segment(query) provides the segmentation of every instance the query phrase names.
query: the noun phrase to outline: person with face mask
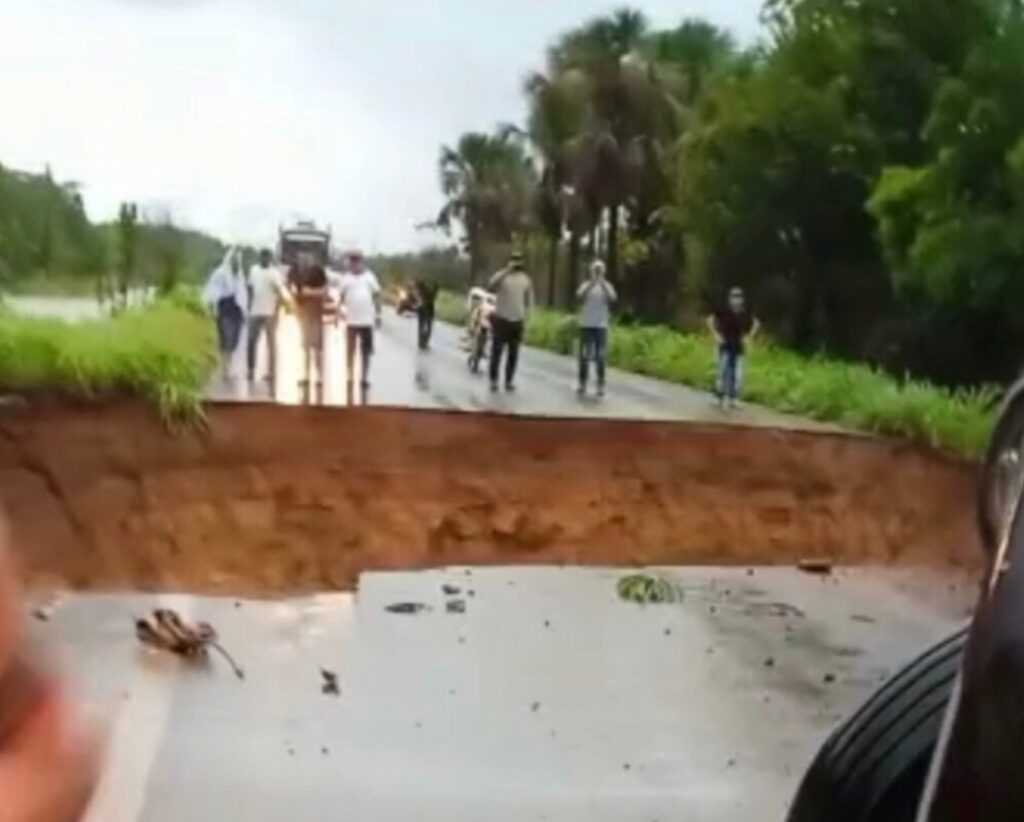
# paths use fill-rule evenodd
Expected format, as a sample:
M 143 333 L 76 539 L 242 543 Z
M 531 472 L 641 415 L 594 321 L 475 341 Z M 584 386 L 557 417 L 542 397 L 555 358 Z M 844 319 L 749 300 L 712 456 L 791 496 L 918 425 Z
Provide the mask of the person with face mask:
M 606 265 L 601 261 L 594 261 L 590 267 L 590 278 L 578 288 L 577 297 L 580 301 L 579 330 L 579 382 L 577 391 L 580 396 L 585 394 L 588 382 L 589 362 L 594 361 L 597 373 L 597 393 L 600 398 L 605 393 L 606 356 L 611 306 L 617 299 L 616 290 L 606 278 Z
M 715 338 L 718 346 L 718 357 L 715 392 L 721 407 L 738 408 L 741 394 L 743 371 L 743 361 L 747 343 L 753 339 L 759 331 L 760 323 L 747 308 L 744 292 L 738 286 L 730 290 L 727 306 L 712 313 L 708 318 L 708 326 Z

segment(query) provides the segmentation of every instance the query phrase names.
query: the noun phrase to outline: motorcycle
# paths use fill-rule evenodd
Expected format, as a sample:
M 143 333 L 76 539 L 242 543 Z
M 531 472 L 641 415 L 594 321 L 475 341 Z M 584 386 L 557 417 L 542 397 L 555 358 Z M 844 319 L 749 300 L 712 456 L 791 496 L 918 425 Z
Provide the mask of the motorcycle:
M 490 341 L 490 335 L 489 324 L 485 323 L 480 323 L 474 332 L 470 340 L 470 351 L 468 359 L 468 365 L 471 372 L 475 374 L 479 373 L 480 365 L 488 356 L 488 349 Z

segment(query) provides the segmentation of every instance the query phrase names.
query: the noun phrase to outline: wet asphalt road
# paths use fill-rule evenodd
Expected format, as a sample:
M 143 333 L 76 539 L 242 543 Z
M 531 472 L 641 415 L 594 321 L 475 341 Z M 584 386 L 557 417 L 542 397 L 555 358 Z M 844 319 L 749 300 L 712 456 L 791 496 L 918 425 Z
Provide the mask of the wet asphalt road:
M 830 727 L 860 703 L 888 673 L 959 624 L 972 597 L 969 584 L 945 599 L 948 579 L 880 570 L 841 571 L 823 579 L 788 569 L 664 569 L 681 594 L 674 604 L 640 607 L 620 601 L 614 591 L 620 572 L 608 569 L 498 568 L 362 575 L 358 592 L 246 602 L 172 594 L 70 594 L 59 597 L 31 632 L 57 657 L 89 714 L 107 731 L 103 781 L 87 822 L 350 819 L 354 822 L 389 822 L 414 818 L 496 822 L 612 820 L 714 822 L 780 821 L 804 768 Z M 572 359 L 525 349 L 517 394 L 490 394 L 484 377 L 469 375 L 456 329 L 439 323 L 431 352 L 415 350 L 415 321 L 387 315 L 367 397 L 347 397 L 341 330 L 330 330 L 324 395 L 326 401 L 553 415 L 705 420 L 806 426 L 810 423 L 751 408 L 724 416 L 705 393 L 612 371 L 606 400 L 578 400 Z M 217 659 L 201 670 L 137 647 L 132 619 L 160 606 L 178 608 L 186 618 L 209 620 L 247 672 L 241 683 Z M 282 328 L 283 360 L 277 386 L 213 381 L 212 399 L 300 402 L 294 330 Z M 320 668 L 338 672 L 341 696 L 322 694 Z M 414 616 L 387 613 L 388 604 L 420 602 L 428 609 Z M 443 585 L 456 585 L 465 610 L 449 614 Z
M 371 366 L 371 388 L 365 396 L 359 387 L 360 377 L 357 373 L 350 396 L 345 365 L 343 327 L 327 329 L 323 401 L 330 405 L 360 404 L 449 409 L 561 417 L 598 417 L 661 420 L 715 421 L 740 424 L 825 429 L 826 425 L 748 405 L 737 411 L 721 411 L 711 394 L 610 368 L 606 396 L 600 400 L 592 393 L 582 398 L 576 395 L 576 361 L 572 358 L 530 348 L 522 349 L 515 393 L 491 393 L 483 364 L 480 374 L 471 374 L 460 341 L 461 329 L 441 322 L 436 324 L 430 351 L 419 351 L 416 344 L 416 319 L 387 312 L 377 338 L 376 353 Z M 296 332 L 283 328 L 278 336 L 280 375 L 273 393 L 265 381 L 250 385 L 238 376 L 226 383 L 217 377 L 210 383 L 209 398 L 228 401 L 281 401 L 289 404 L 317 400 L 315 394 L 307 395 L 296 388 L 302 373 L 295 356 Z M 238 375 L 245 373 L 240 350 L 235 369 Z M 260 372 L 266 356 L 260 353 Z
M 416 319 L 398 316 L 389 309 L 377 337 L 377 350 L 370 370 L 371 391 L 363 393 L 358 373 L 350 392 L 345 364 L 344 326 L 328 326 L 325 339 L 325 376 L 322 396 L 299 387 L 303 372 L 298 351 L 298 329 L 284 321 L 278 333 L 279 377 L 273 388 L 262 378 L 250 385 L 245 379 L 245 337 L 236 352 L 233 377 L 226 382 L 218 375 L 211 379 L 207 394 L 215 401 L 256 401 L 292 404 L 321 401 L 330 405 L 364 404 L 565 417 L 600 417 L 634 419 L 705 421 L 835 431 L 833 426 L 748 405 L 737 411 L 722 411 L 708 393 L 609 368 L 607 396 L 600 400 L 591 393 L 582 399 L 576 395 L 577 365 L 573 358 L 525 347 L 521 353 L 516 393 L 490 393 L 484 362 L 480 374 L 469 373 L 466 353 L 460 345 L 461 329 L 445 323 L 436 322 L 431 350 L 423 353 L 416 348 Z M 15 311 L 81 321 L 101 315 L 96 300 L 81 298 L 7 297 Z M 264 377 L 267 357 L 265 347 L 260 346 L 258 376 Z
M 103 783 L 87 822 L 203 822 L 207 820 L 401 822 L 411 819 L 510 822 L 779 822 L 807 763 L 833 723 L 856 707 L 884 676 L 959 625 L 963 606 L 916 595 L 906 575 L 881 571 L 844 571 L 824 579 L 789 569 L 663 569 L 678 595 L 674 603 L 644 607 L 621 601 L 614 592 L 621 572 L 597 568 L 449 569 L 422 572 L 363 574 L 358 593 L 258 601 L 163 595 L 69 595 L 52 604 L 47 622 L 32 621 L 33 634 L 60 657 L 89 712 L 109 730 Z M 239 682 L 219 657 L 196 669 L 137 645 L 132 619 L 160 606 L 212 623 L 247 675 Z M 323 694 L 321 668 L 337 673 L 340 695 Z M 418 614 L 391 614 L 386 608 L 403 602 L 423 606 Z

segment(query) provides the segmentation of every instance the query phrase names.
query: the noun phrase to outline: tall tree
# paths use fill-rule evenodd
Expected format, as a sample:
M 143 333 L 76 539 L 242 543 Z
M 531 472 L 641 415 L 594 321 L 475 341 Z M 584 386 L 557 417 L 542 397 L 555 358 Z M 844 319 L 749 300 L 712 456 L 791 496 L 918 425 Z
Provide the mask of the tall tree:
M 580 233 L 588 228 L 582 201 L 577 193 L 580 138 L 586 127 L 589 108 L 585 87 L 573 76 L 535 74 L 526 83 L 529 108 L 528 133 L 541 158 L 541 174 L 536 196 L 535 211 L 537 222 L 549 239 L 547 295 L 550 303 L 555 304 L 557 289 L 557 268 L 559 245 L 567 227 L 570 232 L 570 256 L 566 289 L 574 292 L 578 268 L 578 250 Z
M 437 220 L 438 225 L 449 231 L 456 221 L 462 226 L 470 261 L 470 275 L 473 282 L 479 282 L 485 264 L 488 246 L 508 242 L 514 234 L 528 226 L 536 174 L 532 162 L 527 153 L 522 134 L 516 129 L 503 127 L 493 134 L 474 132 L 463 135 L 456 146 L 442 148 L 439 164 L 442 190 L 447 201 Z
M 619 281 L 619 232 L 621 211 L 630 194 L 631 160 L 635 155 L 633 143 L 639 135 L 638 122 L 645 104 L 637 95 L 636 73 L 630 63 L 648 30 L 644 15 L 632 10 L 622 9 L 609 16 L 598 18 L 567 34 L 555 45 L 549 56 L 550 70 L 585 88 L 588 110 L 586 126 L 577 141 L 575 175 L 581 195 L 596 213 L 603 213 L 608 233 L 607 264 L 612 281 Z
M 1024 74 L 1024 15 L 1016 4 L 1006 4 L 1004 20 L 995 34 L 977 40 L 961 74 L 943 81 L 922 134 L 928 148 L 928 162 L 915 166 L 893 166 L 886 168 L 868 205 L 879 221 L 881 239 L 899 292 L 947 315 L 953 312 L 969 319 L 967 343 L 977 356 L 968 364 L 973 374 L 951 373 L 951 378 L 1009 378 L 1020 372 L 1020 351 L 1011 341 L 1024 339 L 1024 318 L 1018 308 L 1024 301 L 1024 128 L 1024 98 L 1020 95 Z
M 130 290 L 135 283 L 137 264 L 138 240 L 138 209 L 136 203 L 122 203 L 120 207 L 117 226 L 119 249 L 119 257 L 117 291 L 120 298 L 122 308 L 127 306 Z

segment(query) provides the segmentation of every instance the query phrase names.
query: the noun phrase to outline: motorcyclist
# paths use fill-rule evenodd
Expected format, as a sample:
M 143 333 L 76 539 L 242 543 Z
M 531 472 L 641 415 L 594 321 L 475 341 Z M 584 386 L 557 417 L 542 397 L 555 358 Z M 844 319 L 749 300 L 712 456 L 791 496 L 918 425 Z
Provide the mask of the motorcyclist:
M 467 350 L 471 349 L 473 341 L 475 337 L 475 325 L 478 319 L 478 310 L 484 300 L 486 293 L 484 290 L 478 287 L 474 287 L 469 292 L 467 296 L 466 307 L 466 323 L 461 342 L 463 348 Z
M 494 312 L 495 305 L 492 295 L 480 288 L 474 288 L 470 295 L 470 308 L 467 332 L 467 339 L 471 351 L 478 340 L 480 333 L 490 333 L 491 318 Z

